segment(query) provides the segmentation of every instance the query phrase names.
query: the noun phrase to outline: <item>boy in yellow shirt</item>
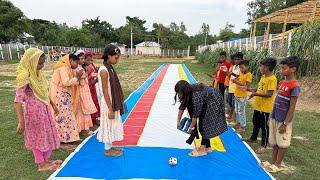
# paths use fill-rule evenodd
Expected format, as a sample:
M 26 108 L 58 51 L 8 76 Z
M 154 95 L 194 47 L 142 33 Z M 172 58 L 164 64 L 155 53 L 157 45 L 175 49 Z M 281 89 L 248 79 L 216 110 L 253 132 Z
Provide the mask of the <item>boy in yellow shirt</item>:
M 245 111 L 248 93 L 247 90 L 250 85 L 252 81 L 252 75 L 249 71 L 249 62 L 248 60 L 244 60 L 239 63 L 240 70 L 240 74 L 238 78 L 230 80 L 237 85 L 236 88 L 234 95 L 235 97 L 235 111 L 237 124 L 235 127 L 239 133 L 245 131 L 246 123 L 246 115 Z
M 275 75 L 273 75 L 273 71 L 277 64 L 276 59 L 272 58 L 267 58 L 260 62 L 260 66 L 259 68 L 262 75 L 258 85 L 258 89 L 249 89 L 252 93 L 249 98 L 254 98 L 254 102 L 253 107 L 254 111 L 252 120 L 253 124 L 253 128 L 251 136 L 248 142 L 255 142 L 261 128 L 261 132 L 262 130 L 261 136 L 262 140 L 261 141 L 261 147 L 256 153 L 260 154 L 265 153 L 268 144 L 269 128 L 268 124 L 269 116 L 272 111 L 273 106 L 275 98 L 275 94 L 277 87 L 277 79 Z

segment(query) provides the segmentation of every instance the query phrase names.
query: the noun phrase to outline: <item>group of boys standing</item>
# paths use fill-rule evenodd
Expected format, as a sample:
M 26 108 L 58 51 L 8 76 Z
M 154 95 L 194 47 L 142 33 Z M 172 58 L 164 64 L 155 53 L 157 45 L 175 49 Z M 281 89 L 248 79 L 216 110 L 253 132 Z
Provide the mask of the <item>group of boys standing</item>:
M 253 98 L 253 108 L 254 112 L 252 117 L 253 129 L 250 138 L 244 138 L 243 140 L 252 143 L 256 142 L 260 129 L 262 130 L 261 139 L 261 147 L 255 153 L 265 153 L 267 149 L 268 145 L 273 146 L 272 161 L 262 163 L 262 167 L 271 172 L 278 172 L 288 168 L 283 164 L 283 160 L 291 141 L 292 128 L 292 124 L 295 107 L 300 91 L 300 87 L 295 75 L 299 67 L 300 63 L 299 59 L 294 56 L 285 58 L 280 61 L 280 71 L 283 80 L 278 83 L 274 71 L 277 65 L 277 59 L 273 58 L 268 58 L 261 60 L 259 68 L 261 75 L 257 88 L 255 88 L 251 85 L 253 77 L 249 69 L 249 61 L 243 59 L 243 54 L 238 52 L 230 56 L 231 60 L 227 61 L 227 52 L 220 52 L 220 60 L 217 66 L 216 71 L 213 76 L 214 78 L 212 86 L 220 91 L 221 95 L 226 99 L 226 118 L 234 121 L 232 125 L 238 133 L 245 132 L 246 124 L 246 107 L 247 101 Z M 235 112 L 235 118 L 232 117 Z

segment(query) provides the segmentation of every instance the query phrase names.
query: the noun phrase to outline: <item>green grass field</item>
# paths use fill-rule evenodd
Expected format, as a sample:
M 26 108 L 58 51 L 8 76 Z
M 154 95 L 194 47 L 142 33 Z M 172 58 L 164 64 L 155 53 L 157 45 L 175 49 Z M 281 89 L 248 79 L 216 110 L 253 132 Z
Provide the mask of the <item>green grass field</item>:
M 15 78 L 14 76 L 8 76 L 0 75 L 0 106 L 1 104 L 0 114 L 0 179 L 45 179 L 49 177 L 51 173 L 47 172 L 38 172 L 31 152 L 27 151 L 24 147 L 22 136 L 16 135 L 15 130 L 16 130 L 17 120 L 13 101 L 15 92 L 12 85 Z M 318 120 L 320 119 L 320 114 L 300 111 L 296 111 L 293 134 L 294 137 L 304 137 L 302 138 L 294 138 L 291 146 L 285 160 L 285 164 L 296 167 L 294 171 L 287 174 L 279 173 L 273 175 L 278 179 L 316 179 L 320 177 L 320 158 L 319 154 L 320 142 L 320 133 Z M 185 63 L 197 80 L 206 84 L 210 84 L 210 78 L 203 73 L 212 71 L 207 67 L 194 61 L 181 59 L 129 59 L 120 61 L 122 62 L 116 68 L 119 74 L 126 97 L 134 90 L 140 86 L 162 63 Z M 252 126 L 251 119 L 253 110 L 249 106 L 247 109 L 247 118 L 248 126 L 247 130 L 242 136 L 249 137 Z M 65 159 L 69 153 L 64 151 L 59 150 L 54 152 L 53 158 Z M 271 156 L 271 151 L 261 156 L 261 160 L 269 160 Z M 250 144 L 254 150 L 259 148 L 259 144 Z M 230 169 L 230 171 L 235 171 L 238 169 Z

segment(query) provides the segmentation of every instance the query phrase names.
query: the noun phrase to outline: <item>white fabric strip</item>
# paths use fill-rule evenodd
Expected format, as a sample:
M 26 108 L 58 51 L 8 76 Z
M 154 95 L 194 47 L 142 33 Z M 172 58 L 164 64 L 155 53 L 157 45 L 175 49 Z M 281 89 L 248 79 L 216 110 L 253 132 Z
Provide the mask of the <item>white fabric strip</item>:
M 175 92 L 174 91 L 174 86 L 179 80 L 178 68 L 177 65 L 170 65 L 165 75 L 161 85 L 159 89 L 150 112 L 149 117 L 146 124 L 143 132 L 138 143 L 138 146 L 151 147 L 166 147 L 170 148 L 191 149 L 195 146 L 190 145 L 185 142 L 189 136 L 189 135 L 185 133 L 178 130 L 176 122 L 178 112 L 179 104 L 173 105 Z

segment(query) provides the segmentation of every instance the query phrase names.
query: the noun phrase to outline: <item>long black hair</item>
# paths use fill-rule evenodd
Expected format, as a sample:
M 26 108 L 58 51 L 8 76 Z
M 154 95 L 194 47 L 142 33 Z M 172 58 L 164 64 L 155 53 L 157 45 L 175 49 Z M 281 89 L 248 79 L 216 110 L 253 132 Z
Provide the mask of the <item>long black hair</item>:
M 182 96 L 179 100 L 181 104 L 183 107 L 187 107 L 190 102 L 191 104 L 192 100 L 192 95 L 194 91 L 198 91 L 203 89 L 205 87 L 204 84 L 200 83 L 201 84 L 196 84 L 192 85 L 188 82 L 184 80 L 181 80 L 177 82 L 175 86 L 175 91 L 176 93 L 174 97 L 175 105 L 177 101 L 178 94 L 181 94 Z
M 113 44 L 108 44 L 105 49 L 102 57 L 106 63 L 107 59 L 108 61 L 108 56 L 120 55 L 121 53 L 120 49 L 115 45 Z
M 79 57 L 74 54 L 69 54 L 69 59 L 72 59 L 74 61 L 79 61 L 80 60 Z

